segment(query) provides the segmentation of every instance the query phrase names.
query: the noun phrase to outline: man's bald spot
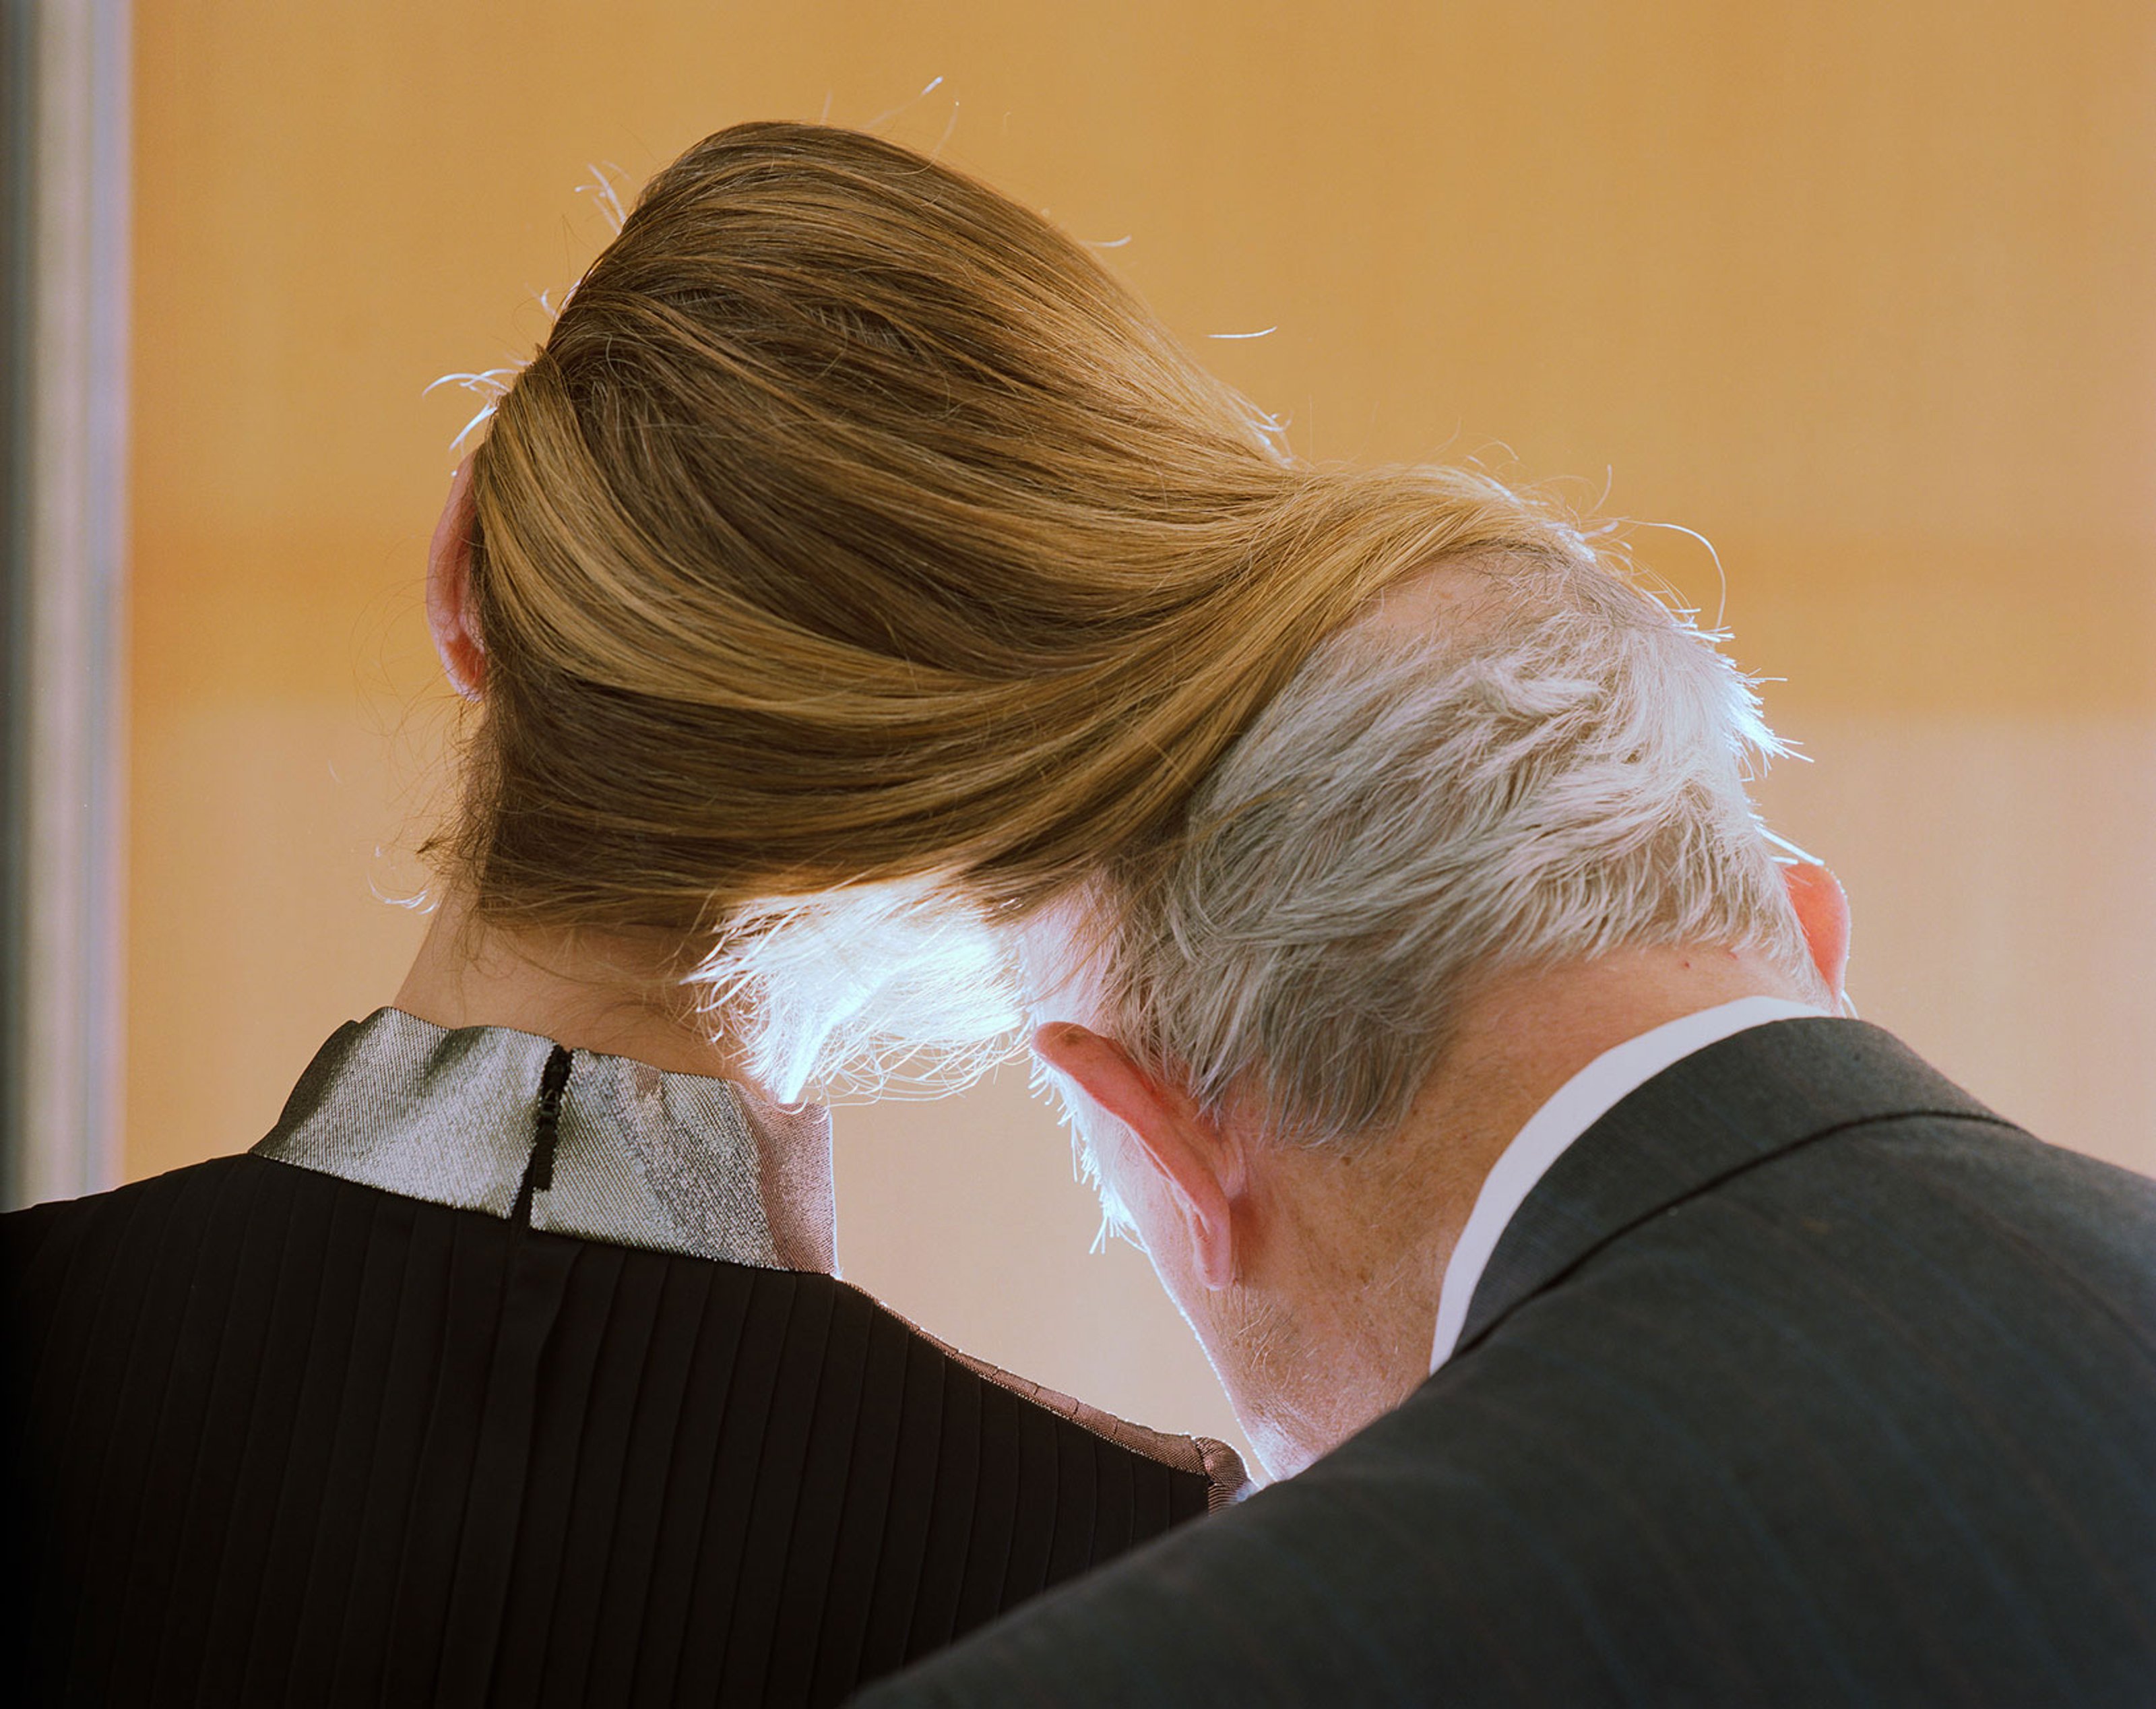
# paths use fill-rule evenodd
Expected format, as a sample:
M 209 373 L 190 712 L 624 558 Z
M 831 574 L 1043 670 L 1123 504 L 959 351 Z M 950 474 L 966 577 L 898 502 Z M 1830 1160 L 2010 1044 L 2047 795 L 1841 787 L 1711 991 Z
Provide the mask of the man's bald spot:
M 1467 639 L 1481 628 L 1502 597 L 1503 559 L 1452 559 L 1409 572 L 1375 593 L 1335 635 L 1352 646 L 1359 639 L 1384 648 L 1419 640 L 1446 642 Z

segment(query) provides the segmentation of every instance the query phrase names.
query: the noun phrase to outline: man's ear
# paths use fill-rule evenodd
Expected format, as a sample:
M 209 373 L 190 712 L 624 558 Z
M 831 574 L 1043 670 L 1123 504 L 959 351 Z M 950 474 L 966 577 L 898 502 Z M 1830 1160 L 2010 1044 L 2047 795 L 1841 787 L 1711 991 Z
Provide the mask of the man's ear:
M 1037 1029 L 1032 1048 L 1050 1066 L 1075 1082 L 1090 1099 L 1131 1131 L 1146 1160 L 1168 1187 L 1182 1217 L 1196 1278 L 1203 1285 L 1218 1290 L 1234 1279 L 1233 1207 L 1244 1184 L 1240 1146 L 1199 1109 L 1188 1094 L 1147 1072 L 1117 1042 L 1075 1023 L 1057 1022 Z
M 429 621 L 439 657 L 451 685 L 467 700 L 480 699 L 485 672 L 485 651 L 470 605 L 470 557 L 475 517 L 470 488 L 472 461 L 468 456 L 458 467 L 429 546 L 426 602 Z
M 1835 875 L 1823 865 L 1799 863 L 1784 867 L 1784 878 L 1813 960 L 1827 983 L 1831 996 L 1837 1004 L 1842 1001 L 1851 933 L 1851 908 L 1845 890 Z

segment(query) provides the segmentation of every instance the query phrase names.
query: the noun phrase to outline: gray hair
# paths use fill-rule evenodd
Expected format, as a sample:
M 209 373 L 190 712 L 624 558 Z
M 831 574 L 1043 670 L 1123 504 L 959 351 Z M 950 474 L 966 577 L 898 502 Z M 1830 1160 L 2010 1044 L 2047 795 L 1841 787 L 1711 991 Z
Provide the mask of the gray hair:
M 1076 982 L 1089 1022 L 1173 1077 L 1216 1113 L 1232 1095 L 1255 1094 L 1281 1135 L 1303 1144 L 1376 1138 L 1398 1127 L 1476 981 L 1507 970 L 1584 960 L 1623 946 L 1716 945 L 1763 951 L 1808 990 L 1816 981 L 1746 783 L 1768 759 L 1784 751 L 1761 718 L 1753 683 L 1717 649 L 1722 639 L 1584 554 L 1471 566 L 1477 579 L 1466 617 L 1444 633 L 1395 634 L 1363 620 L 1332 636 L 1262 712 L 1194 796 L 1182 830 L 1165 846 L 1127 852 L 1076 909 L 1061 912 L 1083 941 L 1068 945 L 1053 980 Z

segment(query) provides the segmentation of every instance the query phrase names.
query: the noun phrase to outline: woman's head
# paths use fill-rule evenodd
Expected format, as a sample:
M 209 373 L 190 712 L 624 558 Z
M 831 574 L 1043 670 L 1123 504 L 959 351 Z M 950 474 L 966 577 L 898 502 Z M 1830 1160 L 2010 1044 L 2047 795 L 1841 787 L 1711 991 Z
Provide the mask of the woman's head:
M 1394 569 L 1445 546 L 1549 531 L 1497 487 L 1458 475 L 1329 477 L 1286 461 L 1255 410 L 1205 373 L 1088 252 L 1041 219 L 961 173 L 875 138 L 836 129 L 759 123 L 712 136 L 654 178 L 499 404 L 472 470 L 471 605 L 489 662 L 465 814 L 453 845 L 480 913 L 506 920 L 696 928 L 747 898 L 933 872 L 969 873 L 992 898 L 1027 900 L 1058 887 L 1094 848 L 1146 834 L 1321 635 Z
M 755 123 L 706 138 L 655 177 L 499 404 L 470 473 L 469 614 L 486 654 L 484 702 L 450 855 L 477 917 L 501 925 L 654 928 L 706 946 L 759 899 L 906 879 L 949 884 L 989 907 L 1024 912 L 1172 826 L 1190 790 L 1322 638 L 1393 577 L 1454 555 L 1492 551 L 1584 559 L 1575 533 L 1491 480 L 1455 470 L 1320 470 L 1292 461 L 1262 414 L 1206 373 L 1088 251 L 1039 217 L 962 173 L 874 137 L 824 127 Z

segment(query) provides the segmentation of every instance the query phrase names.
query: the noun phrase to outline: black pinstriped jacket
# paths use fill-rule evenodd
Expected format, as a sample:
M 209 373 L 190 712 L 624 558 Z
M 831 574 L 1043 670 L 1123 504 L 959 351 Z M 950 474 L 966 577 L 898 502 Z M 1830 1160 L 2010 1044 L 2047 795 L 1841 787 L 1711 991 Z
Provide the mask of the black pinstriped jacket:
M 2156 1182 L 2041 1144 L 1983 1108 L 1875 1027 L 1823 1018 L 1763 1026 L 1702 1050 L 1636 1089 L 1572 1145 L 1522 1205 L 1477 1289 L 1460 1349 L 1409 1401 L 1298 1476 L 1040 1601 L 861 1698 L 865 1706 L 1357 1706 L 1979 1705 L 2082 1709 L 2156 1704 Z
M 332 1039 L 263 1146 L 100 1196 L 0 1217 L 8 1439 L 0 1546 L 33 1574 L 28 1598 L 0 1593 L 0 1620 L 29 1616 L 0 1648 L 0 1698 L 105 1704 L 821 1704 L 1227 1497 L 1241 1479 L 1231 1450 L 1137 1429 L 952 1352 L 851 1287 L 790 1258 L 764 1191 L 811 1148 L 773 1145 L 737 1089 L 491 1028 L 450 1034 L 387 1010 Z

